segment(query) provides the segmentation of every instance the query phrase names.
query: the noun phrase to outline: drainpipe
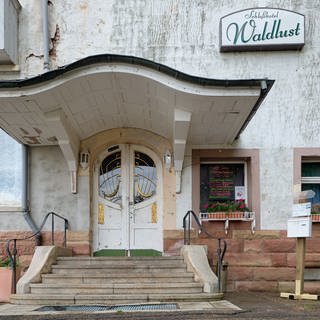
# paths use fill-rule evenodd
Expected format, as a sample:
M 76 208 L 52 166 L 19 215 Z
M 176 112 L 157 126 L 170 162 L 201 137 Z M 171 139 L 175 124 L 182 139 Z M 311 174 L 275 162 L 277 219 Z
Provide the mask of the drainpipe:
M 43 32 L 43 36 L 44 56 L 44 66 L 43 64 L 44 71 L 49 71 L 49 30 L 48 11 L 48 0 L 42 0 L 42 16 Z
M 26 145 L 22 145 L 22 198 L 21 196 L 22 204 L 23 215 L 26 221 L 30 227 L 33 233 L 36 233 L 40 231 L 31 216 L 28 204 L 28 195 L 29 187 L 28 178 L 29 174 L 28 157 L 28 149 Z M 36 242 L 37 246 L 41 245 L 41 236 L 39 232 L 36 237 Z

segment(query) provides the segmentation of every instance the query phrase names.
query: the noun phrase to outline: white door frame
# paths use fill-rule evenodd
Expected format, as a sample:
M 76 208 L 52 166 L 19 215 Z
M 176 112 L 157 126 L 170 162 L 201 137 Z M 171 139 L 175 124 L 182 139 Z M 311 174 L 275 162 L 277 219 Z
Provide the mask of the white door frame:
M 147 241 L 145 243 L 152 246 L 147 249 L 154 249 L 163 252 L 163 182 L 162 184 L 163 169 L 162 162 L 157 154 L 145 146 L 132 144 L 119 144 L 119 148 L 117 150 L 108 152 L 108 149 L 100 153 L 95 163 L 93 170 L 93 251 L 103 249 L 99 239 L 99 227 L 98 223 L 99 199 L 98 181 L 100 165 L 105 158 L 115 152 L 121 151 L 121 161 L 130 159 L 128 164 L 128 162 L 121 164 L 121 173 L 123 181 L 122 192 L 121 217 L 122 233 L 121 237 L 123 241 L 120 247 L 128 251 L 133 244 L 133 237 L 138 228 L 142 229 L 144 228 L 143 224 L 138 225 L 135 221 L 135 212 L 140 209 L 152 205 L 152 203 L 156 201 L 157 220 L 157 230 L 158 240 L 156 245 Z M 157 179 L 156 200 L 153 198 L 144 200 L 140 203 L 134 204 L 133 193 L 134 183 L 133 174 L 135 165 L 134 160 L 135 151 L 143 153 L 149 156 L 154 162 L 157 169 Z

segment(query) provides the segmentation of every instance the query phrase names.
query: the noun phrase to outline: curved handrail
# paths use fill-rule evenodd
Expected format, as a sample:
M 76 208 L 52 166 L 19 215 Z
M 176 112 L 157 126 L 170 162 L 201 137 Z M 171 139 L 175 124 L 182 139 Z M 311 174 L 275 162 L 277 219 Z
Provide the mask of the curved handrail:
M 53 246 L 54 244 L 54 217 L 61 218 L 59 219 L 64 220 L 64 239 L 63 244 L 65 248 L 67 244 L 67 238 L 66 234 L 68 229 L 69 229 L 69 220 L 60 215 L 54 212 L 48 212 L 44 218 L 38 231 L 29 236 L 22 238 L 16 238 L 8 239 L 6 242 L 6 252 L 10 260 L 10 262 L 11 268 L 13 272 L 12 281 L 12 293 L 16 293 L 16 276 L 17 258 L 16 260 L 17 252 L 17 244 L 16 246 L 17 241 L 22 241 L 30 239 L 40 234 L 50 215 L 52 219 L 51 224 L 51 242 Z M 13 248 L 11 252 L 10 248 L 10 244 L 13 243 Z
M 194 220 L 201 231 L 202 232 L 206 234 L 209 238 L 216 239 L 212 234 L 205 230 L 198 217 L 192 210 L 189 210 L 185 215 L 183 219 L 184 238 L 184 242 L 185 246 L 186 244 L 190 245 L 191 239 L 191 221 L 190 216 L 194 218 Z M 227 243 L 225 239 L 223 238 L 218 238 L 218 248 L 217 252 L 218 256 L 218 265 L 217 269 L 218 277 L 218 287 L 220 293 L 221 291 L 221 277 L 222 265 L 224 256 L 227 249 Z M 223 243 L 223 249 L 221 249 L 221 240 Z M 188 226 L 187 223 L 187 218 L 188 220 Z

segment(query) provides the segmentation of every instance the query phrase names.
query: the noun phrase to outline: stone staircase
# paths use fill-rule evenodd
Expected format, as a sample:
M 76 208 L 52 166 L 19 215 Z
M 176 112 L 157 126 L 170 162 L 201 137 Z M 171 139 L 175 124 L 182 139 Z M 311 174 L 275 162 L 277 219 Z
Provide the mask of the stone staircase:
M 188 271 L 182 257 L 174 257 L 57 257 L 57 264 L 52 265 L 51 273 L 42 275 L 42 283 L 30 283 L 30 293 L 11 295 L 11 302 L 15 304 L 54 305 L 70 305 L 77 304 L 81 305 L 94 304 L 112 305 L 119 304 L 156 302 L 189 301 L 205 301 L 222 298 L 220 294 L 214 293 L 203 293 L 203 285 L 194 281 L 194 274 Z

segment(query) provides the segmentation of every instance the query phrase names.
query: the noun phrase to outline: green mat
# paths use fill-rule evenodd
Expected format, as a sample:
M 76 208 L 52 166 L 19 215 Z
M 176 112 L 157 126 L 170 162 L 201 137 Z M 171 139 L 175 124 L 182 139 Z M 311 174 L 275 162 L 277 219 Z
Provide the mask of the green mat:
M 134 250 L 130 250 L 130 256 L 162 256 L 162 252 L 157 251 L 152 249 L 132 249 Z M 123 250 L 107 249 L 103 249 L 93 253 L 93 256 L 99 257 L 100 256 L 125 256 L 127 251 Z

